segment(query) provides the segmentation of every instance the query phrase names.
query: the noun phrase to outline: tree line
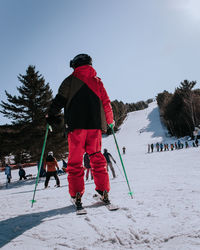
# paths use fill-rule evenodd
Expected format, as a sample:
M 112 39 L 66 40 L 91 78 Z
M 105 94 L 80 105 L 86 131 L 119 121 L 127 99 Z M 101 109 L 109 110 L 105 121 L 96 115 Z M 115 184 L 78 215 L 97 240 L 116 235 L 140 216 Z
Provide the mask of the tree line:
M 172 136 L 181 137 L 189 135 L 193 138 L 193 134 L 194 130 L 200 126 L 200 89 L 193 89 L 196 84 L 196 81 L 191 81 L 185 80 L 179 84 L 181 85 L 176 88 L 173 94 L 166 91 L 158 94 L 156 98 L 160 111 L 161 120 L 165 125 Z
M 44 77 L 36 70 L 35 66 L 29 65 L 25 75 L 19 74 L 18 79 L 21 84 L 17 89 L 19 95 L 11 95 L 5 89 L 5 93 L 7 98 L 7 102 L 1 100 L 0 107 L 0 112 L 7 118 L 11 120 L 11 125 L 4 125 L 0 126 L 0 159 L 1 163 L 5 161 L 5 156 L 13 155 L 15 163 L 25 163 L 39 160 L 43 143 L 46 126 L 46 121 L 45 116 L 48 112 L 48 108 L 53 98 L 52 91 L 50 88 L 49 83 L 46 83 Z M 53 129 L 53 132 L 49 133 L 46 147 L 46 151 L 54 151 L 56 159 L 66 158 L 67 146 L 68 148 L 66 134 L 64 130 L 64 122 Z M 116 124 L 115 130 L 117 130 L 125 118 L 128 112 L 134 111 L 148 107 L 148 103 L 152 101 L 150 98 L 147 102 L 140 101 L 140 102 L 130 104 L 115 100 L 111 104 L 113 109 L 114 117 Z M 111 130 L 108 130 L 107 134 L 111 134 Z

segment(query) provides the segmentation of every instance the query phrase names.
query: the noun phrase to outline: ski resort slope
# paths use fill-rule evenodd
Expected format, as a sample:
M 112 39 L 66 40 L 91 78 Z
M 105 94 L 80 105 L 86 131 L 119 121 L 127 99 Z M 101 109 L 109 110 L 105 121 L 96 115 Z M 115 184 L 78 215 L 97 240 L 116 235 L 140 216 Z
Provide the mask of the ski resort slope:
M 1 185 L 0 194 L 0 248 L 4 250 L 17 249 L 21 250 L 32 249 L 42 250 L 51 249 L 74 249 L 87 250 L 116 249 L 155 250 L 159 249 L 168 250 L 200 250 L 200 244 L 200 166 L 199 161 L 200 155 L 199 148 L 192 148 L 162 152 L 147 153 L 147 143 L 165 142 L 172 143 L 176 140 L 167 136 L 167 132 L 160 122 L 158 107 L 154 101 L 146 110 L 129 113 L 124 123 L 116 134 L 120 150 L 125 146 L 126 154 L 122 156 L 134 198 L 131 199 L 112 135 L 103 139 L 103 148 L 107 148 L 117 162 L 115 169 L 118 178 L 113 179 L 109 170 L 111 188 L 110 195 L 111 201 L 121 208 L 117 211 L 109 211 L 93 199 L 94 187 L 93 181 L 87 181 L 85 187 L 85 193 L 83 197 L 83 204 L 87 211 L 87 215 L 77 216 L 70 202 L 66 175 L 60 175 L 61 188 L 54 188 L 55 180 L 50 180 L 50 188 L 44 190 L 44 178 L 39 182 L 36 195 L 36 201 L 32 209 L 30 201 L 32 199 L 35 180 L 18 181 L 18 171 L 12 171 L 13 179 L 9 187 L 5 188 L 5 174 L 0 172 L 0 181 Z M 36 174 L 36 167 L 27 169 L 27 173 Z

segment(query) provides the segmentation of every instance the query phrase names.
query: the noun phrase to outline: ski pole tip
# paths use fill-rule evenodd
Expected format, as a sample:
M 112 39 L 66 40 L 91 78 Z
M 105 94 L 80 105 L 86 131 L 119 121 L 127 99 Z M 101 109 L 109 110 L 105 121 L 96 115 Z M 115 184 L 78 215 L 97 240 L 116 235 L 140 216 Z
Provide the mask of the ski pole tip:
M 31 208 L 32 206 L 33 208 L 33 204 L 37 201 L 35 200 L 30 200 L 30 201 L 32 204 Z
M 128 194 L 130 195 L 133 200 L 133 192 L 129 192 Z

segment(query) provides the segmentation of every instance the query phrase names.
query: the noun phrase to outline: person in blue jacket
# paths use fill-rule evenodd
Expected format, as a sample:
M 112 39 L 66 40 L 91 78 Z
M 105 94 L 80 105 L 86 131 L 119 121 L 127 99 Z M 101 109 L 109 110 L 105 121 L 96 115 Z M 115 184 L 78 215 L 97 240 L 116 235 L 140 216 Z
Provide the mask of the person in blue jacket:
M 12 176 L 11 175 L 11 168 L 7 163 L 5 166 L 5 175 L 7 175 L 7 183 L 10 183 L 11 181 Z

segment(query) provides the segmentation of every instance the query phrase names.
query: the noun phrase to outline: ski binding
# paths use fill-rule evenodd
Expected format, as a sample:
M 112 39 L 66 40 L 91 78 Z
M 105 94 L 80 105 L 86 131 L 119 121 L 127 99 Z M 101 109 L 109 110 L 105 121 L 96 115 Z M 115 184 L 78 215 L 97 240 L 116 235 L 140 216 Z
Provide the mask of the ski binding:
M 93 198 L 97 201 L 103 202 L 101 203 L 110 211 L 115 211 L 119 209 L 119 207 L 118 206 L 111 203 L 112 202 L 108 203 L 105 203 L 102 199 L 102 198 L 99 194 L 95 194 L 94 193 Z

